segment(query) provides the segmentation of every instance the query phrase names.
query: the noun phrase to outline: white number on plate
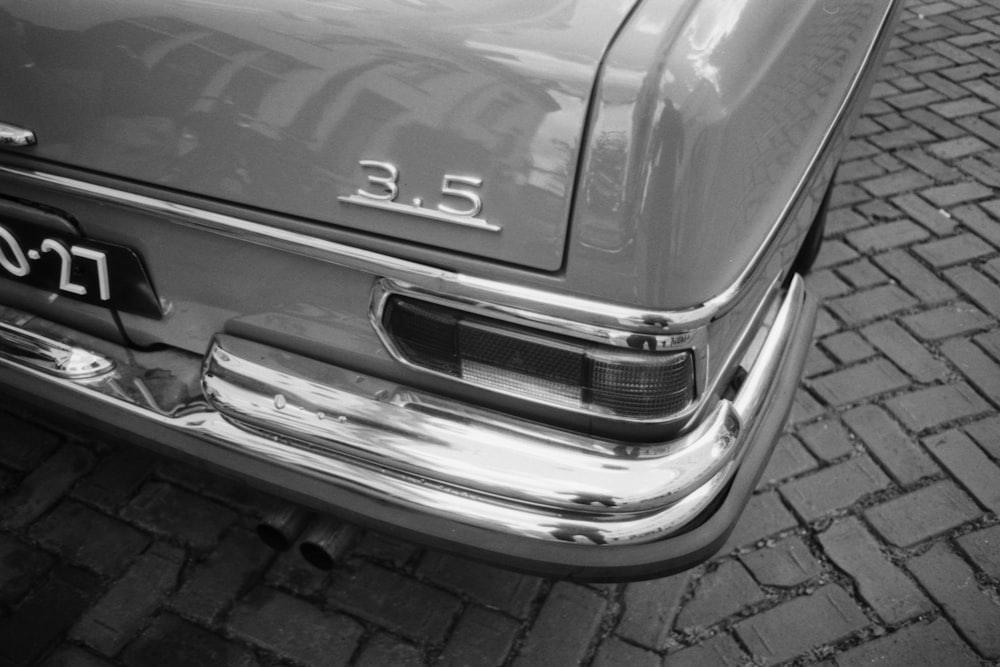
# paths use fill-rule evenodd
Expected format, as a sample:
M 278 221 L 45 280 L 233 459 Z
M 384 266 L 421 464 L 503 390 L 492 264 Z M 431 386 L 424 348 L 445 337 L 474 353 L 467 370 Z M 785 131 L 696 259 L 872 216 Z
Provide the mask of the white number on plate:
M 74 257 L 90 260 L 97 263 L 99 296 L 101 300 L 110 300 L 109 274 L 106 257 L 103 252 L 77 246 L 71 246 L 68 250 L 61 242 L 51 239 L 44 239 L 41 245 L 41 252 L 54 251 L 61 259 L 59 289 L 68 292 L 80 295 L 86 295 L 87 291 L 84 286 L 71 282 L 70 277 Z
M 72 282 L 71 277 L 74 260 L 84 260 L 94 262 L 96 267 L 99 300 L 106 301 L 111 300 L 109 271 L 107 257 L 104 252 L 81 246 L 73 245 L 68 247 L 59 240 L 49 238 L 43 239 L 38 250 L 29 250 L 25 254 L 16 237 L 0 225 L 0 267 L 14 277 L 25 277 L 31 273 L 30 261 L 39 259 L 40 253 L 51 252 L 58 256 L 60 263 L 59 290 L 83 296 L 88 294 L 86 286 Z
M 0 226 L 0 237 L 4 242 L 5 248 L 0 248 L 0 265 L 11 274 L 18 277 L 26 276 L 30 271 L 30 266 L 26 258 L 17 241 L 9 231 Z M 11 257 L 8 257 L 9 250 Z

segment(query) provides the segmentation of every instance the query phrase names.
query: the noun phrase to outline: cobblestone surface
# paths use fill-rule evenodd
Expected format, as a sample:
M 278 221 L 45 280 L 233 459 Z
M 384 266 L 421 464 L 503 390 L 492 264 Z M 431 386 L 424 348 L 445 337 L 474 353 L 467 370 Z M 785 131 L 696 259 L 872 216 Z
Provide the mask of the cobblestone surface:
M 368 533 L 360 536 L 329 573 L 309 567 L 293 552 L 275 553 L 253 537 L 255 519 L 274 499 L 141 451 L 68 436 L 28 415 L 0 411 L 0 665 L 90 666 L 201 665 L 586 665 L 893 664 L 1000 664 L 1000 126 L 1000 0 L 911 1 L 838 174 L 824 249 L 808 282 L 826 301 L 788 429 L 730 542 L 714 560 L 685 573 L 654 581 L 614 585 L 586 585 L 548 581 L 496 569 Z

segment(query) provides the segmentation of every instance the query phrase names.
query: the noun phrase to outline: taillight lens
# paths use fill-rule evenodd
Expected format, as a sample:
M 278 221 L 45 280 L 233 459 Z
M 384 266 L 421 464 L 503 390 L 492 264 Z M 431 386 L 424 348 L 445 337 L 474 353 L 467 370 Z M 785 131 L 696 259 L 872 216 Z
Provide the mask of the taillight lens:
M 650 420 L 666 418 L 685 409 L 694 399 L 693 357 L 690 352 L 657 352 L 626 350 L 581 342 L 499 322 L 436 304 L 394 295 L 385 307 L 383 325 L 401 356 L 414 365 L 458 378 L 471 384 L 535 401 L 629 419 Z

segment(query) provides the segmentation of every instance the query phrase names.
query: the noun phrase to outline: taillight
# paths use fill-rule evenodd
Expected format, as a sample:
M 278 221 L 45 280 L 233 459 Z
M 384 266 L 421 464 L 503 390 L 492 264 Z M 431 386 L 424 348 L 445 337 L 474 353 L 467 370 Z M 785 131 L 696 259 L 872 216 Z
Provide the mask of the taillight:
M 392 295 L 384 309 L 383 326 L 398 353 L 413 365 L 460 379 L 467 383 L 538 402 L 636 420 L 653 420 L 665 418 L 683 411 L 694 399 L 693 358 L 691 352 L 657 352 L 630 350 L 588 343 L 507 324 L 434 303 Z

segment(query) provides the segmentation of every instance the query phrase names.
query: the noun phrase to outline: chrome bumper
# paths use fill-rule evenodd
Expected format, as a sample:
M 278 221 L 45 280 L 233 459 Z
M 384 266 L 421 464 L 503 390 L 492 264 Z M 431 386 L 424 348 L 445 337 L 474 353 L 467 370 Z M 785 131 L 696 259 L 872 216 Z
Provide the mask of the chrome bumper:
M 810 340 L 816 309 L 796 275 L 739 390 L 732 400 L 722 400 L 696 429 L 673 441 L 639 447 L 553 429 L 462 404 L 227 335 L 218 335 L 204 361 L 179 352 L 137 353 L 82 336 L 69 337 L 63 327 L 42 326 L 14 311 L 0 311 L 0 388 L 30 396 L 97 421 L 101 427 L 140 437 L 152 447 L 205 461 L 312 504 L 402 535 L 540 573 L 603 579 L 640 577 L 679 568 L 721 546 L 763 467 L 786 416 Z M 78 365 L 82 354 L 88 372 L 68 372 L 67 359 Z M 712 534 L 691 540 L 708 525 Z

